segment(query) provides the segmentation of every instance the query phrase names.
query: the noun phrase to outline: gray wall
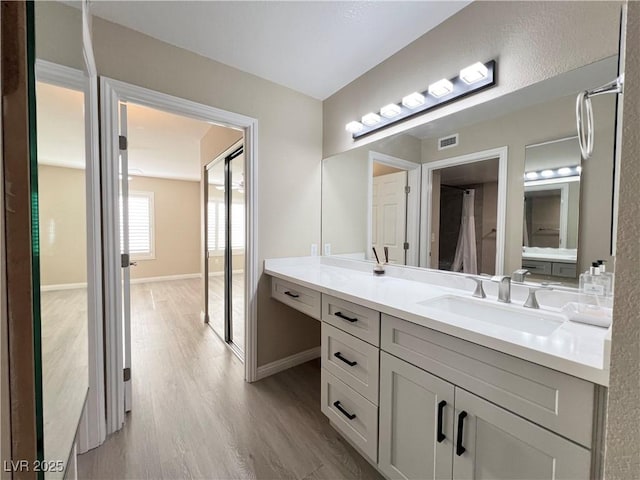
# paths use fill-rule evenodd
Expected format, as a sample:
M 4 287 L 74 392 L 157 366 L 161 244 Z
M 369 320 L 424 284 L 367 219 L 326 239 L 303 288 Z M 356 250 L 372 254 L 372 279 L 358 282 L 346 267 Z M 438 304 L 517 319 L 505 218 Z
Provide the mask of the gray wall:
M 640 361 L 640 310 L 637 305 L 640 294 L 640 203 L 638 199 L 640 190 L 640 163 L 638 159 L 640 147 L 640 57 L 637 53 L 640 42 L 640 2 L 629 2 L 628 11 L 626 65 L 625 70 L 625 92 L 622 100 L 624 111 L 620 119 L 623 123 L 623 136 L 620 145 L 621 164 L 615 305 L 612 331 L 610 377 L 605 458 L 605 479 L 610 480 L 625 480 L 640 477 Z

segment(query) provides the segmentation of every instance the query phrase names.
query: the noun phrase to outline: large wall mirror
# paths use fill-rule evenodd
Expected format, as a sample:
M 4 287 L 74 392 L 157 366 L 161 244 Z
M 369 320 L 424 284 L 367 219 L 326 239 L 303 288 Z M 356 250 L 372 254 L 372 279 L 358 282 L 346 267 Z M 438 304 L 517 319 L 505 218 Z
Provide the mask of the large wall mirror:
M 88 286 L 88 212 L 87 191 L 88 187 L 86 137 L 86 115 L 88 78 L 84 71 L 84 60 L 82 48 L 82 13 L 79 2 L 69 2 L 74 8 L 51 2 L 35 2 L 36 76 L 35 100 L 37 145 L 37 169 L 38 219 L 37 232 L 39 259 L 39 306 L 41 351 L 42 403 L 37 415 L 41 420 L 43 431 L 39 433 L 40 456 L 52 466 L 43 474 L 48 480 L 75 476 L 73 464 L 69 462 L 89 387 L 88 350 L 89 293 Z M 72 20 L 63 29 L 58 22 L 61 7 L 68 9 Z M 65 50 L 57 49 L 56 44 L 73 44 L 76 48 Z M 70 38 L 71 42 L 61 40 L 65 37 Z
M 605 84 L 617 76 L 617 57 L 610 57 L 496 99 L 323 160 L 322 211 L 322 239 L 325 253 L 370 261 L 374 258 L 373 249 L 389 248 L 390 263 L 477 274 L 508 274 L 522 267 L 530 271 L 529 280 L 576 285 L 578 276 L 595 260 L 610 260 L 615 139 L 616 96 L 606 95 L 593 98 L 595 118 L 595 151 L 590 159 L 582 161 L 576 136 L 575 99 L 578 92 Z

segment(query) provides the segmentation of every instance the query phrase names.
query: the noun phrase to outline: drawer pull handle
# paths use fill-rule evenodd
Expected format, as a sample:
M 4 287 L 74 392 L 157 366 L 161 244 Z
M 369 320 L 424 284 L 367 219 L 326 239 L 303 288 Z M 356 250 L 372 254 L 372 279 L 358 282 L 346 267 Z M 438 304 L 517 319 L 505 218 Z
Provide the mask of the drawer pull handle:
M 350 420 L 352 420 L 356 418 L 356 414 L 351 414 L 343 408 L 340 402 L 341 401 L 335 401 L 333 404 L 338 410 Z
M 357 322 L 358 319 L 356 318 L 352 318 L 345 315 L 341 312 L 336 312 L 334 315 L 345 320 L 350 322 L 353 323 Z
M 460 456 L 465 453 L 466 449 L 463 445 L 463 436 L 464 420 L 467 416 L 467 412 L 463 411 L 458 416 L 457 440 L 456 445 L 456 456 Z
M 446 400 L 439 401 L 438 407 L 437 430 L 437 442 L 440 443 L 446 439 L 446 436 L 443 432 L 443 415 L 444 409 L 447 404 Z
M 357 365 L 357 361 L 350 361 L 346 359 L 346 358 L 342 356 L 341 352 L 336 352 L 334 355 L 334 356 L 342 361 L 352 367 Z
M 296 294 L 289 291 L 285 291 L 284 294 L 293 298 L 299 298 L 299 294 Z

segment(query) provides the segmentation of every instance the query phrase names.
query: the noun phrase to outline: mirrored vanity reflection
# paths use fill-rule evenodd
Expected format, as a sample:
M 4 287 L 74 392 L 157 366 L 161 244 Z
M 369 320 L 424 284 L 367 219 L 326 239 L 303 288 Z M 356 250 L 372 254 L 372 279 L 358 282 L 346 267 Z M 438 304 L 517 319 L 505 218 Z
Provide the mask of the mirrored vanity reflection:
M 559 277 L 575 279 L 577 275 L 577 262 L 580 194 L 581 156 L 577 137 L 571 137 L 527 146 L 525 153 L 523 236 L 522 267 L 528 270 L 532 276 L 544 279 L 548 277 Z
M 600 96 L 593 99 L 595 121 L 595 149 L 591 158 L 582 160 L 576 134 L 575 104 L 576 94 L 609 81 L 617 76 L 617 57 L 611 57 L 520 90 L 323 160 L 322 211 L 322 243 L 332 254 L 369 261 L 373 259 L 372 246 L 381 251 L 386 245 L 390 251 L 390 263 L 473 274 L 509 274 L 521 268 L 528 271 L 527 280 L 575 286 L 579 275 L 595 260 L 611 260 L 611 211 L 613 191 L 616 96 Z

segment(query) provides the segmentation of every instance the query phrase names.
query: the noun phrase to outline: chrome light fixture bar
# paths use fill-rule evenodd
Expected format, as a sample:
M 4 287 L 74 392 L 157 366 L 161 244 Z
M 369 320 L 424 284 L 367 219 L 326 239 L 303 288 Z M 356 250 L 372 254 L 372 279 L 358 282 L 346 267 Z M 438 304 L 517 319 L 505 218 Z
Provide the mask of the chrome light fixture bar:
M 362 122 L 351 122 L 345 127 L 354 140 L 409 118 L 419 115 L 443 105 L 460 99 L 466 96 L 494 86 L 496 82 L 496 61 L 492 60 L 485 63 L 476 63 L 460 71 L 460 75 L 450 79 L 443 79 L 433 83 L 424 92 L 415 92 L 405 97 L 399 103 L 386 105 L 382 107 L 379 113 L 371 113 L 362 118 Z

